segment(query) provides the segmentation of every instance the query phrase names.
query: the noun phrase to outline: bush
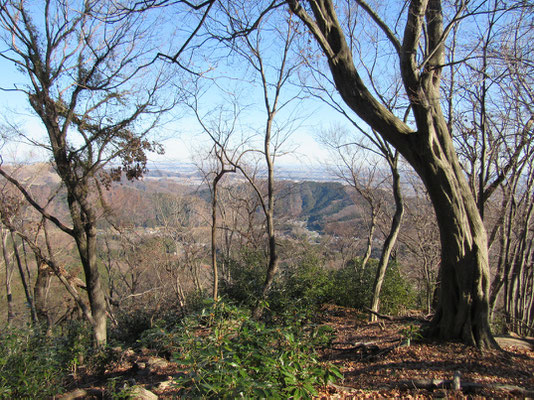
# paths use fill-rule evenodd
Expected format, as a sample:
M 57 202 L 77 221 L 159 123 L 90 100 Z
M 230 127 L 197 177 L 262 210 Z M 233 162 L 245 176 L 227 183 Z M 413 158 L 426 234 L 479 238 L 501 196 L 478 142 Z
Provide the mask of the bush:
M 283 266 L 274 283 L 268 300 L 270 312 L 277 315 L 305 310 L 309 313 L 314 313 L 317 307 L 329 302 L 343 306 L 361 309 L 370 306 L 378 263 L 376 259 L 370 259 L 365 269 L 361 269 L 361 259 L 355 259 L 339 270 L 335 271 L 324 268 L 320 256 L 311 249 L 304 254 L 296 265 Z M 239 304 L 253 306 L 261 290 L 265 277 L 266 265 L 260 253 L 246 252 L 241 263 L 231 259 L 228 265 L 231 278 L 230 282 L 223 282 L 221 292 L 227 297 Z M 398 314 L 404 308 L 409 308 L 415 305 L 415 294 L 408 280 L 402 275 L 396 262 L 391 262 L 386 272 L 380 295 L 380 310 L 387 314 Z M 270 317 L 268 312 L 266 318 Z
M 189 369 L 189 373 L 181 376 L 177 381 L 185 397 L 228 398 L 306 398 L 316 394 L 316 387 L 342 377 L 337 367 L 329 365 L 321 365 L 314 350 L 314 346 L 328 342 L 331 338 L 331 330 L 314 327 L 304 327 L 296 320 L 294 326 L 269 326 L 251 319 L 248 310 L 224 303 L 218 302 L 186 320 L 180 330 L 181 342 L 175 356 L 175 361 Z
M 288 268 L 285 278 L 281 284 L 280 293 L 284 298 L 284 306 L 288 305 L 307 308 L 315 308 L 327 302 L 331 301 L 333 291 L 335 290 L 334 283 L 331 276 L 332 272 L 327 270 L 322 266 L 320 258 L 316 255 L 310 252 L 297 266 Z
M 333 300 L 338 305 L 361 309 L 370 305 L 376 273 L 378 266 L 378 261 L 374 259 L 370 259 L 365 269 L 361 269 L 361 260 L 355 259 L 344 267 L 336 272 L 333 279 L 334 283 Z M 403 277 L 396 263 L 390 263 L 386 272 L 380 295 L 380 311 L 387 314 L 397 314 L 404 308 L 409 308 L 415 303 L 415 296 L 412 288 L 407 279 Z
M 64 328 L 61 336 L 47 337 L 40 332 L 29 329 L 23 330 L 10 330 L 0 333 L 0 399 L 29 398 L 47 398 L 59 393 L 62 389 L 69 371 L 72 370 L 90 347 L 90 338 L 89 331 L 81 324 L 76 323 Z
M 14 330 L 0 334 L 0 398 L 4 399 L 23 398 L 36 398 L 40 395 L 47 397 L 57 393 L 62 384 L 60 376 L 56 371 L 59 366 L 52 347 L 47 342 L 45 338 L 28 331 L 18 331 Z
M 224 261 L 228 270 L 230 276 L 230 280 L 222 280 L 220 284 L 220 293 L 224 296 L 239 304 L 253 306 L 257 300 L 266 276 L 266 262 L 265 258 L 260 252 L 254 251 L 244 251 L 239 260 L 237 259 L 229 259 Z

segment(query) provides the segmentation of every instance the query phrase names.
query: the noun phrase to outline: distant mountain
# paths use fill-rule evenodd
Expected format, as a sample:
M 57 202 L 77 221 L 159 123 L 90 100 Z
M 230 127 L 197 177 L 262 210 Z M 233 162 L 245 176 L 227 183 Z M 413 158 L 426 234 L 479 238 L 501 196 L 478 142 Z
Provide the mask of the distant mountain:
M 276 178 L 279 182 L 280 180 L 303 181 L 323 181 L 334 182 L 339 181 L 339 178 L 332 174 L 326 167 L 319 165 L 306 166 L 284 165 L 276 165 L 275 170 Z M 148 167 L 149 170 L 145 177 L 151 179 L 165 178 L 178 179 L 187 179 L 193 181 L 202 179 L 202 176 L 195 165 L 191 163 L 171 162 L 152 162 Z M 266 171 L 259 170 L 258 178 L 266 178 Z
M 346 188 L 340 182 L 326 182 L 306 181 L 304 182 L 298 182 L 291 185 L 285 183 L 278 197 L 277 208 L 280 213 L 289 213 L 290 216 L 305 221 L 308 229 L 318 231 L 323 231 L 326 223 L 333 220 L 337 220 L 341 211 L 353 205 L 353 201 L 348 194 Z
M 304 172 L 291 170 L 279 171 L 276 183 L 276 215 L 282 219 L 303 222 L 308 229 L 319 232 L 334 231 L 346 223 L 354 224 L 354 219 L 359 217 L 356 206 L 348 188 L 339 182 L 326 180 L 326 170 L 318 168 L 314 175 L 325 179 L 300 181 L 293 178 L 300 173 L 304 176 Z M 105 192 L 106 201 L 115 210 L 116 218 L 133 225 L 149 227 L 157 224 L 155 203 L 156 194 L 177 195 L 186 198 L 202 207 L 209 207 L 210 193 L 205 185 L 201 185 L 202 181 L 199 173 L 193 165 L 171 163 L 156 168 L 152 167 L 148 174 L 140 180 L 132 181 L 123 180 L 119 183 L 113 184 L 110 190 Z M 40 204 L 45 204 L 48 198 L 60 185 L 60 180 L 50 164 L 41 163 L 28 165 L 17 168 L 4 166 L 16 177 L 27 186 L 31 186 L 31 190 Z M 49 210 L 57 212 L 64 221 L 69 219 L 64 190 L 60 190 Z M 246 187 L 246 183 L 241 180 L 236 180 L 228 184 Z M 308 173 L 308 178 L 314 174 Z M 284 175 L 286 179 L 279 177 Z

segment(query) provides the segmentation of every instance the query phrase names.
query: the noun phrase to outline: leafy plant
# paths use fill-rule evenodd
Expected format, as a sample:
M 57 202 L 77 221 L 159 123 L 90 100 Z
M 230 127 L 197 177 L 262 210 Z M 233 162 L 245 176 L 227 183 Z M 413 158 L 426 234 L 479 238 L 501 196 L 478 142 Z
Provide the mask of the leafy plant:
M 411 342 L 417 340 L 421 340 L 423 337 L 421 329 L 421 327 L 417 325 L 408 325 L 408 326 L 400 330 L 401 335 L 402 335 L 406 342 L 409 347 L 411 343 Z
M 361 260 L 355 259 L 344 267 L 334 273 L 333 281 L 334 281 L 332 298 L 333 302 L 339 305 L 361 309 L 369 306 L 372 297 L 372 293 L 378 262 L 374 259 L 370 260 L 365 269 L 361 269 Z M 397 263 L 392 263 L 388 266 L 382 287 L 380 298 L 381 312 L 388 314 L 398 314 L 403 308 L 410 307 L 415 301 L 414 293 L 409 283 L 400 271 Z
M 61 362 L 62 358 L 48 338 L 28 330 L 11 330 L 0 334 L 0 399 L 31 398 L 46 398 L 59 392 L 62 387 L 66 368 Z
M 181 345 L 175 356 L 175 360 L 190 371 L 177 379 L 176 384 L 180 386 L 185 397 L 228 398 L 307 398 L 316 394 L 315 387 L 342 378 L 338 368 L 332 365 L 321 365 L 314 349 L 315 339 L 324 342 L 329 330 L 322 329 L 318 334 L 314 326 L 307 329 L 296 329 L 291 326 L 267 326 L 262 322 L 251 320 L 248 310 L 219 301 L 185 322 L 181 330 L 182 340 Z
M 121 382 L 121 378 L 109 378 L 106 385 L 105 392 L 106 398 L 113 400 L 128 400 L 132 398 L 132 388 L 127 383 Z

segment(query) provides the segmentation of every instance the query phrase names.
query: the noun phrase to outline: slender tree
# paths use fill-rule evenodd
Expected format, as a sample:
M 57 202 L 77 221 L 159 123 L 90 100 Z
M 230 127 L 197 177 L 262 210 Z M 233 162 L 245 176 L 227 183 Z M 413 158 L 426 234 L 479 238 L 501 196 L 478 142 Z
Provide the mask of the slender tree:
M 156 149 L 145 137 L 158 121 L 158 115 L 164 108 L 158 102 L 158 94 L 164 82 L 160 73 L 153 71 L 154 79 L 141 78 L 148 48 L 148 27 L 139 14 L 132 14 L 113 22 L 109 19 L 114 8 L 112 2 L 56 2 L 48 0 L 39 3 L 39 7 L 24 0 L 2 1 L 0 20 L 3 41 L 7 48 L 0 56 L 10 62 L 27 78 L 27 85 L 3 89 L 17 91 L 26 95 L 32 109 L 41 122 L 46 132 L 46 140 L 41 143 L 21 132 L 23 138 L 49 151 L 54 163 L 54 167 L 66 189 L 72 227 L 47 213 L 30 195 L 20 183 L 1 170 L 1 174 L 19 189 L 34 208 L 75 240 L 86 279 L 95 343 L 100 346 L 106 343 L 106 303 L 101 276 L 97 264 L 96 245 L 98 211 L 98 187 L 119 177 L 123 171 L 128 178 L 136 178 L 145 171 L 146 151 Z M 103 168 L 113 160 L 122 163 L 108 174 Z

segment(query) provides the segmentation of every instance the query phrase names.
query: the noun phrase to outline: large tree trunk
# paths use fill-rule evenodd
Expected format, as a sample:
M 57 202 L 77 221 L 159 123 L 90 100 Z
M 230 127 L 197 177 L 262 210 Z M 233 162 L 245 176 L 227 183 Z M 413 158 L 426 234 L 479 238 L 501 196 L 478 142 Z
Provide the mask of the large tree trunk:
M 107 341 L 107 317 L 106 312 L 107 306 L 101 277 L 98 267 L 97 260 L 96 221 L 92 207 L 89 201 L 89 187 L 82 181 L 74 182 L 70 176 L 63 181 L 75 183 L 67 186 L 68 194 L 67 199 L 73 224 L 73 236 L 77 245 L 78 251 L 83 268 L 91 312 L 94 341 L 97 347 L 105 346 Z
M 438 338 L 460 340 L 482 348 L 498 346 L 492 336 L 489 325 L 489 270 L 486 232 L 479 214 L 476 203 L 461 169 L 440 104 L 441 71 L 444 65 L 443 18 L 440 0 L 411 1 L 407 10 L 407 17 L 402 44 L 384 25 L 380 26 L 394 46 L 399 58 L 403 83 L 410 102 L 417 129 L 416 132 L 390 111 L 371 94 L 358 73 L 332 0 L 309 0 L 313 17 L 295 0 L 290 0 L 289 4 L 295 14 L 306 24 L 325 54 L 336 88 L 347 105 L 361 118 L 401 153 L 421 177 L 430 196 L 437 218 L 440 231 L 442 250 L 441 293 L 437 311 L 430 332 Z M 425 52 L 425 68 L 421 68 L 418 51 L 423 48 Z
M 438 308 L 433 320 L 431 333 L 435 336 L 444 339 L 460 339 L 467 343 L 483 348 L 496 347 L 496 343 L 493 339 L 489 326 L 489 270 L 486 233 L 474 201 L 462 200 L 471 191 L 466 187 L 457 187 L 451 192 L 452 187 L 445 183 L 428 184 L 433 202 L 442 205 L 435 208 L 441 235 L 442 255 L 440 294 Z M 446 196 L 449 191 L 452 197 Z

